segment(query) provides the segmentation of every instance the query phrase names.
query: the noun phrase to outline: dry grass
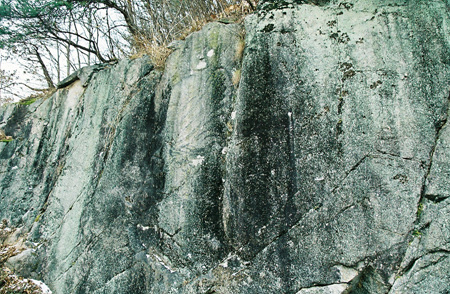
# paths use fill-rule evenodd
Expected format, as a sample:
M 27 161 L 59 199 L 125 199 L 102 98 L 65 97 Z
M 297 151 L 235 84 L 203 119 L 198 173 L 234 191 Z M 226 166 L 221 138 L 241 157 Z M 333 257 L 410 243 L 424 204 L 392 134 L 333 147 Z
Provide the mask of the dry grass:
M 237 43 L 236 47 L 235 56 L 235 61 L 241 61 L 242 59 L 245 47 L 245 41 L 243 38 Z
M 139 58 L 145 55 L 149 56 L 155 68 L 160 69 L 164 69 L 166 59 L 170 54 L 173 51 L 165 45 L 159 45 L 154 41 L 150 40 L 144 36 L 140 36 L 139 38 L 135 38 L 135 43 L 136 53 L 129 57 L 133 59 Z
M 223 10 L 222 17 L 235 17 L 241 20 L 247 15 L 253 12 L 253 11 L 249 4 L 245 1 L 241 1 L 241 2 L 227 7 Z M 256 1 L 252 1 L 253 5 L 257 6 L 256 5 Z
M 191 20 L 181 27 L 178 25 L 169 30 L 172 34 L 167 37 L 165 42 L 160 42 L 154 37 L 149 37 L 142 35 L 134 38 L 135 53 L 130 58 L 138 58 L 144 55 L 148 55 L 157 69 L 164 69 L 166 60 L 172 51 L 172 50 L 167 47 L 172 40 L 184 40 L 191 34 L 202 29 L 205 24 L 214 21 L 219 21 L 227 23 L 241 23 L 246 15 L 253 12 L 249 4 L 246 1 L 226 7 L 218 14 L 201 15 L 191 19 Z M 236 48 L 236 53 L 235 57 L 236 61 L 241 60 L 245 46 L 244 36 L 246 35 L 244 31 L 240 33 L 241 39 Z M 256 8 L 257 1 L 252 1 L 252 2 Z
M 17 276 L 10 270 L 4 267 L 0 271 L 0 294 L 43 294 L 42 290 L 35 284 L 31 281 Z
M 239 69 L 237 70 L 233 73 L 232 80 L 233 85 L 236 87 L 238 86 L 241 78 L 241 70 Z
M 154 66 L 158 69 L 164 69 L 166 60 L 172 51 L 173 50 L 169 49 L 166 45 L 161 45 L 157 46 L 152 46 L 147 48 L 146 50 L 146 54 L 149 55 L 150 59 L 151 59 Z
M 205 24 L 212 21 L 212 18 L 207 18 L 203 19 L 195 18 L 197 19 L 192 19 L 190 25 L 189 25 L 177 33 L 177 35 L 176 39 L 183 40 L 185 40 L 187 36 L 188 36 L 193 33 L 201 30 Z
M 10 258 L 18 254 L 25 249 L 19 244 L 4 244 L 11 234 L 12 234 L 16 231 L 13 229 L 8 227 L 5 219 L 0 225 L 0 240 L 2 245 L 0 245 L 0 294 L 39 294 L 43 293 L 39 286 L 31 281 L 18 276 L 13 273 L 10 269 L 5 266 L 5 262 Z M 21 240 L 17 242 L 21 244 Z

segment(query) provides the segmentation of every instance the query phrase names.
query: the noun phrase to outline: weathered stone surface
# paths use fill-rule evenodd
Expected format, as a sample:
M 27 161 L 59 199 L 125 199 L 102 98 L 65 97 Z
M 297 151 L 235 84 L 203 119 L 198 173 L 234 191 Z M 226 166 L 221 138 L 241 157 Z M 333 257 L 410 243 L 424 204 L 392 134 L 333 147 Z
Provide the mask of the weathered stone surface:
M 154 70 L 148 59 L 125 60 L 93 72 L 87 69 L 83 81 L 74 80 L 50 98 L 27 106 L 15 105 L 0 110 L 0 127 L 16 139 L 0 145 L 1 172 L 0 177 L 0 214 L 39 247 L 29 260 L 22 255 L 9 263 L 35 269 L 24 274 L 43 280 L 56 293 L 447 293 L 449 289 L 450 220 L 449 201 L 450 181 L 450 130 L 448 123 L 450 80 L 449 4 L 444 1 L 323 1 L 261 1 L 259 12 L 246 18 L 245 52 L 242 57 L 243 33 L 241 26 L 213 23 L 176 44 L 163 73 Z
M 436 139 L 437 142 L 435 150 L 433 150 L 433 160 L 427 180 L 426 188 L 425 193 L 425 197 L 433 201 L 437 202 L 442 201 L 450 196 L 450 192 L 448 184 L 448 179 L 450 179 L 450 124 L 445 124 L 439 132 Z
M 378 10 L 368 11 L 370 5 L 356 3 L 351 11 L 345 8 L 325 9 L 316 6 L 302 5 L 294 9 L 274 10 L 247 20 L 247 46 L 237 104 L 236 130 L 228 159 L 230 173 L 225 192 L 226 227 L 236 249 L 252 262 L 257 271 L 249 270 L 252 282 L 244 292 L 273 293 L 283 289 L 288 292 L 318 284 L 334 284 L 338 282 L 332 266 L 339 264 L 358 268 L 363 273 L 365 268 L 373 268 L 372 274 L 362 276 L 369 280 L 380 280 L 380 287 L 368 286 L 370 293 L 381 293 L 389 290 L 389 277 L 396 272 L 414 228 L 418 204 L 421 199 L 431 160 L 430 155 L 436 146 L 436 137 L 448 116 L 449 66 L 447 56 L 448 44 L 440 34 L 421 34 L 430 26 L 441 26 L 448 17 L 445 2 L 433 2 L 434 13 L 415 3 L 397 8 L 378 6 Z M 415 27 L 409 38 L 401 37 L 409 21 L 424 25 Z M 448 189 L 449 181 L 447 177 L 439 182 Z M 388 55 L 381 48 L 387 44 L 390 50 Z M 442 22 L 431 21 L 436 15 Z M 416 68 L 428 68 L 420 72 Z
M 60 89 L 64 88 L 70 85 L 75 82 L 75 81 L 80 80 L 83 86 L 83 87 L 87 87 L 93 75 L 98 72 L 102 70 L 108 66 L 107 64 L 97 64 L 99 65 L 95 65 L 84 67 L 76 71 L 63 80 L 57 84 L 57 88 Z
M 21 276 L 25 276 L 29 278 L 33 278 L 37 276 L 37 270 L 39 266 L 39 259 L 37 255 L 35 250 L 30 248 L 23 251 L 17 255 L 10 258 L 6 261 L 6 266 L 10 268 L 17 274 Z
M 6 170 L 1 182 L 2 192 L 1 218 L 7 218 L 14 226 L 24 226 L 30 233 L 30 239 L 43 245 L 40 253 L 41 263 L 39 273 L 56 293 L 86 292 L 91 293 L 119 273 L 133 267 L 137 248 L 124 246 L 129 243 L 126 231 L 136 230 L 135 218 L 125 216 L 131 213 L 126 207 L 126 199 L 136 193 L 151 193 L 158 188 L 158 165 L 154 163 L 153 152 L 157 152 L 159 144 L 155 144 L 155 149 L 148 148 L 148 143 L 157 138 L 154 120 L 158 119 L 153 112 L 154 92 L 160 74 L 147 71 L 149 60 L 124 61 L 95 75 L 91 84 L 86 89 L 79 80 L 49 99 L 37 102 L 27 107 L 16 105 L 13 110 L 2 113 L 2 119 L 7 121 L 5 128 L 15 134 L 17 139 L 1 147 L 1 156 L 9 164 L 3 165 Z M 156 188 L 141 183 L 154 180 Z M 149 178 L 141 172 L 153 174 Z M 148 199 L 140 199 L 144 206 Z M 130 287 L 130 293 L 134 293 L 134 287 Z M 103 256 L 97 259 L 94 255 Z

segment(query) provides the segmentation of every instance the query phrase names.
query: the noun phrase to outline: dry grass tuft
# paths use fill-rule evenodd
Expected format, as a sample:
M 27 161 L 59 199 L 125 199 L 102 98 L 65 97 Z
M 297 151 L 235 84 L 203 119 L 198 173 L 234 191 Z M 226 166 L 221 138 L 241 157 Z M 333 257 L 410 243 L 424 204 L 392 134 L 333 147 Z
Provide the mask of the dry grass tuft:
M 247 1 L 241 1 L 241 2 L 231 5 L 225 8 L 217 17 L 220 21 L 221 18 L 226 18 L 234 20 L 236 22 L 241 22 L 245 16 L 253 12 L 252 8 Z M 256 2 L 258 1 L 251 1 L 256 8 Z
M 145 55 L 149 56 L 155 68 L 160 69 L 164 69 L 166 60 L 172 51 L 172 50 L 168 48 L 165 44 L 163 45 L 159 45 L 154 41 L 150 40 L 144 36 L 140 36 L 139 38 L 135 38 L 134 44 L 135 42 L 136 53 L 129 57 L 133 59 L 139 58 Z
M 245 41 L 246 40 L 242 39 L 237 43 L 236 47 L 235 56 L 235 61 L 241 61 L 242 59 L 245 48 Z
M 183 40 L 185 40 L 189 35 L 202 29 L 204 25 L 213 20 L 211 19 L 213 18 L 207 18 L 203 19 L 195 18 L 196 19 L 192 19 L 190 25 L 178 32 L 176 39 Z
M 164 45 L 159 45 L 161 46 L 155 46 L 149 47 L 146 51 L 152 61 L 153 65 L 158 69 L 164 69 L 166 60 L 172 51 L 171 49 Z
M 191 34 L 202 29 L 205 24 L 214 21 L 219 21 L 225 23 L 241 23 L 246 15 L 253 12 L 252 8 L 247 2 L 251 1 L 255 8 L 258 1 L 248 0 L 249 1 L 242 1 L 239 3 L 227 6 L 218 13 L 216 14 L 209 14 L 198 11 L 196 12 L 196 16 L 191 16 L 190 20 L 185 19 L 176 24 L 171 27 L 165 27 L 164 30 L 170 33 L 163 38 L 159 38 L 155 35 L 146 35 L 142 34 L 138 36 L 134 36 L 133 44 L 136 52 L 129 58 L 138 58 L 144 55 L 149 55 L 155 67 L 159 69 L 164 69 L 166 60 L 172 51 L 172 50 L 167 47 L 170 42 L 174 40 L 184 40 Z M 237 61 L 241 60 L 245 46 L 245 31 L 243 31 L 238 34 L 240 34 L 242 41 L 237 45 L 235 58 Z
M 233 72 L 232 81 L 233 85 L 236 87 L 238 86 L 241 78 L 241 70 L 239 69 Z

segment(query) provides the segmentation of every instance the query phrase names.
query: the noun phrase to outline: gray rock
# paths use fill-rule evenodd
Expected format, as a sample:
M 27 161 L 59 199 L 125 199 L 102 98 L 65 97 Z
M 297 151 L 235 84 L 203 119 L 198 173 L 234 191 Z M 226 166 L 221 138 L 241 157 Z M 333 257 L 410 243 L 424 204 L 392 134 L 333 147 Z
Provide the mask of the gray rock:
M 109 65 L 106 64 L 99 64 L 95 65 L 84 67 L 76 71 L 57 84 L 57 89 L 61 89 L 66 87 L 78 80 L 80 80 L 83 86 L 83 87 L 87 87 L 93 75 L 98 72 L 104 69 Z
M 437 144 L 435 150 L 433 150 L 433 159 L 427 179 L 427 183 L 425 193 L 425 197 L 436 202 L 442 201 L 450 196 L 450 192 L 448 182 L 450 178 L 450 124 L 445 123 L 438 133 L 436 139 Z
M 297 294 L 340 294 L 344 292 L 348 288 L 348 284 L 336 284 L 332 285 L 319 287 L 313 287 L 300 290 Z
M 416 260 L 413 265 L 406 274 L 397 279 L 389 293 L 447 293 L 450 291 L 450 266 L 449 251 L 438 252 L 423 256 Z
M 98 70 L 83 69 L 52 97 L 27 106 L 15 105 L 0 109 L 0 126 L 16 140 L 0 146 L 0 217 L 29 235 L 27 239 L 43 244 L 36 253 L 37 275 L 56 293 L 417 293 L 445 293 L 448 289 L 450 240 L 449 209 L 449 108 L 450 47 L 446 24 L 450 22 L 447 1 L 341 1 L 262 1 L 258 14 L 246 18 L 245 52 L 242 27 L 213 22 L 175 45 L 176 49 L 168 59 L 164 72 L 155 71 L 148 58 L 122 61 Z M 28 264 L 22 255 L 15 264 Z
M 35 249 L 30 248 L 23 251 L 17 255 L 10 257 L 5 263 L 6 266 L 12 270 L 17 274 L 21 276 L 25 276 L 31 278 L 35 278 L 39 277 L 39 272 L 38 274 L 39 266 L 41 261 L 38 257 Z

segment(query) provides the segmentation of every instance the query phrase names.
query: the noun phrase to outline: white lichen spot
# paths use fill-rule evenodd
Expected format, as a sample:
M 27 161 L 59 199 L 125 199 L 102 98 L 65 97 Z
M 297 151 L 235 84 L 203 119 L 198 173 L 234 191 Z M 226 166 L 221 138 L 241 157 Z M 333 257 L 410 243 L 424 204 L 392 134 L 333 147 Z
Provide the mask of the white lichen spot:
M 275 169 L 271 170 L 271 175 L 274 176 L 275 176 L 275 170 L 273 170 Z
M 207 56 L 210 57 L 214 56 L 215 53 L 213 49 L 212 48 L 209 52 L 208 50 Z
M 292 112 L 288 112 L 289 119 L 290 118 L 292 117 Z
M 323 176 L 318 176 L 320 177 L 316 177 L 315 180 L 316 181 L 322 181 L 326 178 Z
M 192 164 L 193 166 L 197 166 L 202 164 L 204 160 L 204 157 L 200 155 L 198 155 L 197 158 L 196 158 L 192 160 Z
M 14 170 L 18 169 L 18 166 L 14 166 L 13 168 L 12 166 L 12 170 Z
M 228 147 L 224 147 L 221 152 L 223 155 L 227 154 L 228 150 Z
M 205 61 L 200 61 L 196 68 L 198 70 L 200 70 L 206 68 L 207 64 Z
M 146 231 L 151 228 L 147 226 L 141 226 L 143 225 L 139 224 L 138 223 L 137 228 L 143 231 Z
M 235 119 L 236 117 L 236 111 L 233 111 L 231 114 L 231 119 Z

